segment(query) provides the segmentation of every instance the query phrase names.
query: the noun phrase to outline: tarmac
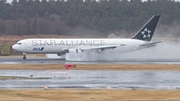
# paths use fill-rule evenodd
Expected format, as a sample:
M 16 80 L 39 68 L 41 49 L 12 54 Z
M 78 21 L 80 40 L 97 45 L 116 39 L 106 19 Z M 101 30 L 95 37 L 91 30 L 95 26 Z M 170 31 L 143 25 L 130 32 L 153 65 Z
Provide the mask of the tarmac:
M 180 58 L 174 59 L 128 59 L 117 61 L 67 61 L 63 59 L 51 59 L 44 57 L 28 57 L 28 59 L 24 60 L 23 61 L 22 57 L 0 57 L 0 64 L 63 64 L 67 63 L 80 64 L 180 64 Z
M 65 89 L 63 88 L 80 89 L 164 89 L 164 90 L 176 88 L 176 89 L 180 88 L 180 72 L 178 71 L 119 71 L 87 70 L 51 70 L 47 71 L 43 70 L 1 70 L 0 73 L 1 77 L 6 77 L 6 79 L 0 80 L 0 88 L 2 89 L 31 88 L 37 89 L 45 87 L 45 86 L 49 88 L 60 88 Z
M 32 88 L 36 89 L 45 87 L 46 86 L 50 88 L 60 88 L 65 89 L 63 88 L 84 89 L 169 89 L 176 88 L 176 89 L 180 88 L 180 71 L 137 71 L 139 70 L 133 71 L 124 71 L 118 70 L 118 71 L 96 70 L 0 70 L 0 77 L 3 77 L 3 79 L 0 79 L 0 87 L 1 89 Z M 67 61 L 59 59 L 50 59 L 42 57 L 38 58 L 29 58 L 26 60 L 21 59 L 23 58 L 18 57 L 14 57 L 10 58 L 6 57 L 4 58 L 0 58 L 0 64 L 62 64 L 66 63 L 83 64 L 180 64 L 180 59 L 170 60 L 158 60 L 160 61 L 152 60 L 139 60 L 133 61 L 129 60 L 125 61 L 110 62 L 104 61 L 95 61 L 97 62 L 89 61 L 79 62 L 71 61 Z

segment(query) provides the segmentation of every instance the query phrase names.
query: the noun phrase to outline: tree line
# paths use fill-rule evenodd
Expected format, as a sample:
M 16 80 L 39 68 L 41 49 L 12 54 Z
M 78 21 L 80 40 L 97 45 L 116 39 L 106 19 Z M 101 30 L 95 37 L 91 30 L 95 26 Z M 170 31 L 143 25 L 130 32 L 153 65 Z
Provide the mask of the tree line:
M 94 30 L 98 32 L 103 36 L 107 36 L 109 33 L 125 31 L 130 33 L 138 30 L 148 19 L 154 15 L 162 15 L 160 20 L 159 25 L 164 26 L 180 26 L 180 3 L 173 0 L 150 0 L 143 2 L 140 0 L 97 0 L 99 1 L 93 0 L 14 0 L 10 3 L 7 3 L 6 0 L 0 0 L 0 35 L 25 35 L 46 34 L 69 35 L 74 35 L 75 33 L 71 32 L 76 28 L 78 28 L 90 30 Z M 82 34 L 85 35 L 86 33 Z

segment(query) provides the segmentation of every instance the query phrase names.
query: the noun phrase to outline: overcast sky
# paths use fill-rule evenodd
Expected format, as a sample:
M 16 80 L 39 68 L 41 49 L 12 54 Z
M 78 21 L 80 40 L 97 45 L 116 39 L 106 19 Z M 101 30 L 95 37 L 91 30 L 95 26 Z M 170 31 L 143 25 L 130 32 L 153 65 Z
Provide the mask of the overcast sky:
M 7 0 L 8 3 L 11 3 L 13 1 L 11 0 Z M 176 1 L 180 1 L 180 0 L 174 0 Z M 141 0 L 144 1 L 148 1 L 146 0 Z

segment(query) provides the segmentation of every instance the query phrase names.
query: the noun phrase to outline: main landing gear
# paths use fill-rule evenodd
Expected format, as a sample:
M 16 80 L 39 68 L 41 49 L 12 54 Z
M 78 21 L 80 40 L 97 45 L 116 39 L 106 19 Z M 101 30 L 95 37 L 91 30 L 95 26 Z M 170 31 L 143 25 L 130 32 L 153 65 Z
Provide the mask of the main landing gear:
M 26 60 L 26 53 L 23 53 L 23 59 Z

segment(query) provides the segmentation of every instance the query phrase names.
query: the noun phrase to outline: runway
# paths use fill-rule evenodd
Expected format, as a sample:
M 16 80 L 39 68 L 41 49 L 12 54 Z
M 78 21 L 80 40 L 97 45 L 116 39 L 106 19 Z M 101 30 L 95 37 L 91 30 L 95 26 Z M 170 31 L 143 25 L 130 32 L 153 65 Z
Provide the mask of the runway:
M 88 71 L 80 70 L 52 70 L 48 71 L 42 70 L 44 71 L 38 70 L 1 70 L 0 72 L 0 76 L 2 77 L 6 77 L 6 79 L 0 80 L 0 88 L 2 89 L 6 89 L 27 88 L 42 88 L 46 86 L 50 88 L 58 88 L 89 89 L 167 89 L 171 89 L 175 87 L 176 87 L 176 89 L 180 88 L 180 72 L 178 71 L 125 71 L 113 71 L 91 70 L 86 70 Z M 29 75 L 33 75 L 32 77 Z M 11 78 L 14 77 L 13 79 Z
M 180 71 L 125 71 L 119 71 L 121 70 L 116 71 L 94 70 L 40 70 L 0 70 L 0 87 L 1 89 L 32 88 L 44 88 L 42 87 L 47 86 L 50 88 L 58 88 L 89 89 L 171 89 L 175 87 L 178 89 L 180 88 Z M 166 60 L 168 59 L 155 60 L 151 59 L 147 60 L 125 60 L 112 62 L 104 61 L 80 61 L 82 62 L 74 61 L 67 61 L 59 59 L 50 59 L 42 57 L 36 58 L 38 57 L 30 57 L 26 60 L 23 60 L 22 57 L 1 57 L 0 60 L 0 64 L 55 64 L 63 64 L 67 63 L 80 64 L 180 64 L 180 59 Z M 30 76 L 33 75 L 32 77 Z
M 0 60 L 0 64 L 63 64 L 67 63 L 80 64 L 180 64 L 180 58 L 174 59 L 129 59 L 117 61 L 68 61 L 61 59 L 51 59 L 44 57 L 30 57 L 26 60 L 23 60 L 22 57 L 11 57 L 7 56 L 9 57 L 1 57 Z

